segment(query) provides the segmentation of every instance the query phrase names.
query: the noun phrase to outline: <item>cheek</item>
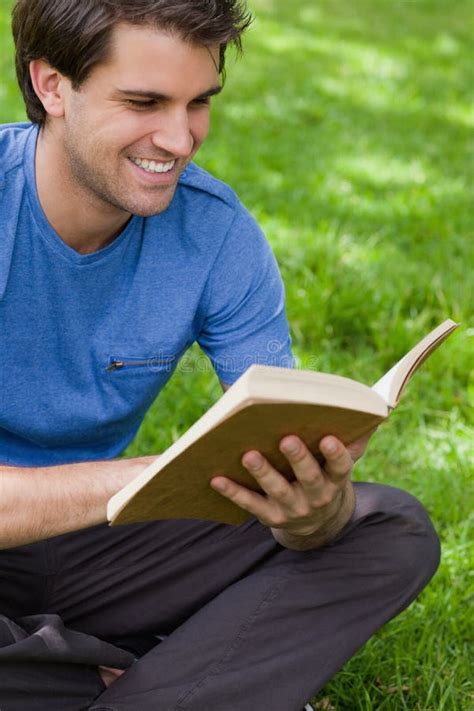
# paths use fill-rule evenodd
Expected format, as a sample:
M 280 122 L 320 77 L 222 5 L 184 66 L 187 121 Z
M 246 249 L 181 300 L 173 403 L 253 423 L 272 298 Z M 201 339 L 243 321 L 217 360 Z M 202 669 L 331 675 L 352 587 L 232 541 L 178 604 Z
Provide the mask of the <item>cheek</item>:
M 193 137 L 195 142 L 198 146 L 204 141 L 208 134 L 210 125 L 210 116 L 207 110 L 190 118 L 190 131 Z
M 144 134 L 144 129 L 142 123 L 135 117 L 129 114 L 109 112 L 90 116 L 87 124 L 84 123 L 82 127 L 83 139 L 92 151 L 94 155 L 103 157 L 105 154 L 111 159 L 142 139 Z
M 102 122 L 97 135 L 99 147 L 103 149 L 107 148 L 115 154 L 122 152 L 142 139 L 143 135 L 143 131 L 138 122 L 129 119 L 129 117 L 124 117 L 119 120 Z

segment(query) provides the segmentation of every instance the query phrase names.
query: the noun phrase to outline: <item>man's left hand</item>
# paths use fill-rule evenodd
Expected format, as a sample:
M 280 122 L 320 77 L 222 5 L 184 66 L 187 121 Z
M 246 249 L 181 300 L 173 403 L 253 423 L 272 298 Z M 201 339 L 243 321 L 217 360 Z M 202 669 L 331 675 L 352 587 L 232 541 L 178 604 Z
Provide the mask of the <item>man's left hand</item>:
M 254 516 L 262 523 L 271 528 L 276 540 L 287 547 L 302 549 L 318 547 L 336 535 L 348 521 L 353 511 L 355 502 L 350 477 L 354 463 L 362 456 L 372 432 L 346 447 L 334 436 L 325 436 L 320 443 L 320 450 L 325 459 L 324 466 L 320 465 L 301 439 L 294 435 L 285 436 L 280 443 L 280 451 L 286 456 L 296 480 L 290 481 L 273 467 L 258 451 L 253 450 L 245 453 L 241 463 L 257 481 L 264 494 L 252 491 L 224 477 L 214 477 L 210 482 L 214 489 Z

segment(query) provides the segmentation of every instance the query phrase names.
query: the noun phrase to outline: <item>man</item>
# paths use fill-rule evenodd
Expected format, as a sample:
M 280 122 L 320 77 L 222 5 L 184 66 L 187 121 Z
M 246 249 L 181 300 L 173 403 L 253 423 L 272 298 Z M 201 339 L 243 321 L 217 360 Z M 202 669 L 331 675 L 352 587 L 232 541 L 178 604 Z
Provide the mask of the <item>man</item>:
M 191 163 L 208 132 L 210 97 L 220 92 L 227 44 L 237 43 L 250 20 L 243 6 L 231 0 L 18 0 L 13 17 L 18 77 L 32 124 L 8 125 L 0 129 L 0 342 L 1 366 L 0 443 L 0 707 L 3 711 L 102 710 L 297 711 L 381 625 L 407 606 L 434 574 L 439 556 L 437 539 L 425 511 L 412 496 L 388 487 L 350 483 L 352 464 L 364 451 L 366 439 L 347 447 L 330 435 L 320 445 L 326 462 L 321 468 L 300 440 L 289 433 L 280 443 L 296 477 L 290 484 L 255 451 L 244 454 L 243 463 L 260 483 L 264 494 L 249 492 L 224 477 L 215 477 L 212 486 L 255 516 L 239 528 L 201 521 L 171 521 L 109 529 L 106 524 L 106 501 L 145 467 L 148 458 L 114 460 L 133 438 L 146 412 L 187 348 L 196 340 L 209 356 L 225 390 L 254 361 L 293 366 L 282 285 L 274 258 L 262 234 L 231 190 Z

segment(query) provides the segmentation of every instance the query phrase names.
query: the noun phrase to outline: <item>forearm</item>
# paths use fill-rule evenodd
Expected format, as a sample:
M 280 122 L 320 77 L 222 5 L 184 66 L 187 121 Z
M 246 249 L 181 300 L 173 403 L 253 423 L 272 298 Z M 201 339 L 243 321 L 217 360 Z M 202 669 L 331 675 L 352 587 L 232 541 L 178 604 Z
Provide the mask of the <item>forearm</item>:
M 108 500 L 147 466 L 155 457 L 92 462 L 42 468 L 21 468 L 0 466 L 0 549 L 10 548 L 93 526 L 106 521 L 106 509 Z
M 276 541 L 281 545 L 289 549 L 302 551 L 311 550 L 319 548 L 335 539 L 350 519 L 355 509 L 355 493 L 351 482 L 349 481 L 335 502 L 325 521 L 314 533 L 307 535 L 295 535 L 290 533 L 284 529 L 272 528 L 271 531 Z

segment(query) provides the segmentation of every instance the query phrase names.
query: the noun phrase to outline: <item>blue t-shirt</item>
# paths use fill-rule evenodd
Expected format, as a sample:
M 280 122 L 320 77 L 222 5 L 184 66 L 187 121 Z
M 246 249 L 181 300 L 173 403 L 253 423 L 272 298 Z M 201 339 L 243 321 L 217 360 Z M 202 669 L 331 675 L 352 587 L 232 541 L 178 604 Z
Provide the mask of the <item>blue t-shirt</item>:
M 191 344 L 198 342 L 223 382 L 232 383 L 254 362 L 294 367 L 284 304 L 284 291 L 276 261 L 260 229 L 230 188 L 192 164 L 181 177 L 173 201 L 163 213 L 149 218 L 132 217 L 120 235 L 106 248 L 84 256 L 64 243 L 46 219 L 37 196 L 34 164 L 38 128 L 29 124 L 0 125 L 0 463 L 21 466 L 39 466 L 114 457 L 123 451 L 137 432 L 145 414 Z

